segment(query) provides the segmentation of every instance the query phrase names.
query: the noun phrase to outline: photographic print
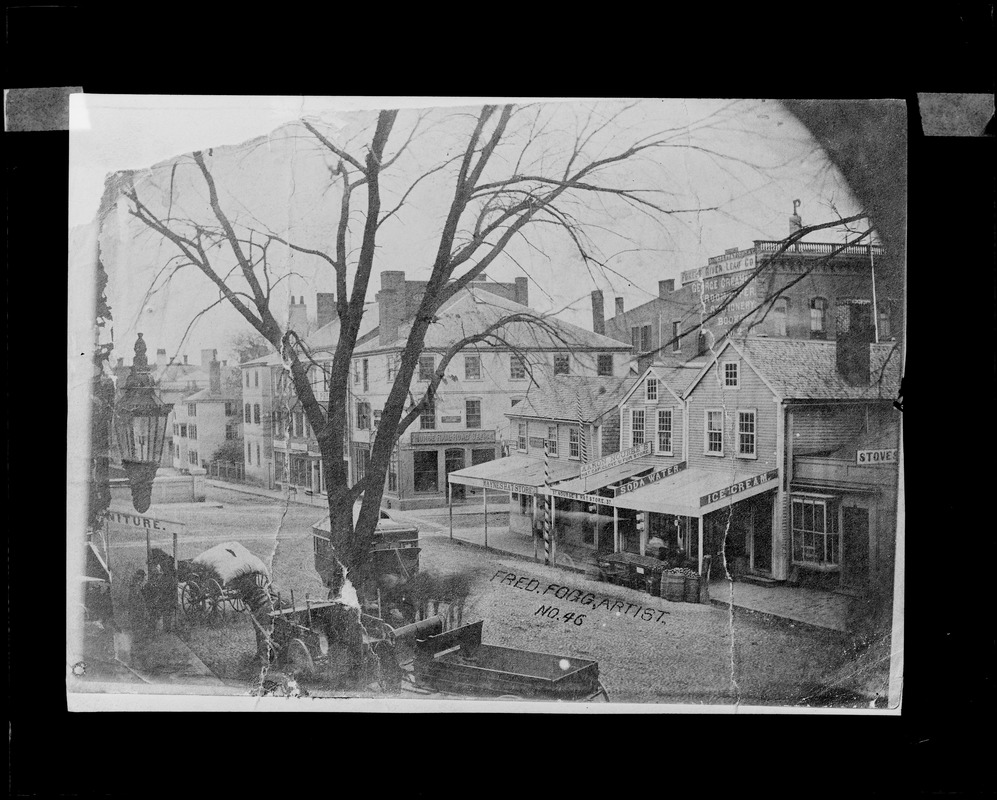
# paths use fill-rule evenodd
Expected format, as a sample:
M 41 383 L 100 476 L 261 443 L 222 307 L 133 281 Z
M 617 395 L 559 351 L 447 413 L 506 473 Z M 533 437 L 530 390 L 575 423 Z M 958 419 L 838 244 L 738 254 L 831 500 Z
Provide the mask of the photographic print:
M 67 684 L 71 709 L 152 708 L 165 696 L 187 707 L 317 709 L 609 711 L 622 708 L 897 713 L 901 702 L 903 610 L 902 381 L 906 319 L 906 107 L 892 100 L 204 97 L 77 94 L 71 98 Z

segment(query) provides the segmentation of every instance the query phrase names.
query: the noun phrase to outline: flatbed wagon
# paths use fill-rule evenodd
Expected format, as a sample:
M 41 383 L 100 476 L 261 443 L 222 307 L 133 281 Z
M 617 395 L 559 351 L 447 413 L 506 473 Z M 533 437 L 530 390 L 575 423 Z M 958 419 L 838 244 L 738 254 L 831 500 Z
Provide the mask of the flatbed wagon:
M 483 620 L 451 630 L 418 638 L 415 642 L 415 658 L 402 664 L 408 689 L 417 693 L 440 693 L 457 696 L 496 697 L 503 699 L 525 699 L 579 701 L 608 700 L 608 694 L 599 679 L 598 665 L 596 661 L 487 644 L 482 642 Z

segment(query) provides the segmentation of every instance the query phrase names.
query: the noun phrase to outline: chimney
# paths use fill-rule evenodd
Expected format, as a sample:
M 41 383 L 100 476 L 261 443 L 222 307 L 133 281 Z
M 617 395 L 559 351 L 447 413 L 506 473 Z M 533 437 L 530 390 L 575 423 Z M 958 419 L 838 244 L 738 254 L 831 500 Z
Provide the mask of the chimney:
M 615 312 L 617 316 L 624 314 L 624 298 L 620 297 L 615 297 Z
M 217 349 L 201 349 L 201 365 L 204 367 L 208 367 L 217 357 Z
M 307 308 L 304 302 L 304 297 L 300 298 L 298 303 L 295 303 L 295 299 L 292 294 L 288 315 L 288 329 L 293 330 L 300 335 L 303 336 L 308 333 L 308 325 Z
M 155 364 L 164 363 L 167 361 L 167 353 L 166 349 L 162 348 L 161 349 L 157 349 L 156 354 Z
M 838 374 L 851 386 L 868 386 L 870 379 L 870 369 L 871 345 L 875 337 L 872 316 L 872 305 L 870 300 L 849 299 L 839 301 L 836 310 L 836 367 Z
M 394 342 L 398 335 L 398 328 L 403 319 L 406 304 L 405 291 L 405 271 L 381 271 L 381 290 L 374 296 L 379 305 L 379 342 L 383 347 Z
M 216 359 L 209 362 L 209 389 L 212 394 L 221 394 L 221 365 Z
M 604 304 L 604 298 L 602 290 L 596 290 L 591 292 L 593 331 L 598 334 L 605 335 Z
M 520 304 L 525 306 L 529 306 L 529 295 L 528 288 L 529 282 L 527 277 L 517 277 L 515 280 L 515 301 Z
M 791 235 L 802 229 L 802 220 L 797 211 L 797 207 L 801 204 L 801 200 L 793 200 L 793 213 L 789 220 L 789 234 Z
M 183 356 L 183 363 L 184 365 L 188 365 L 188 356 L 189 355 L 185 354 Z
M 317 327 L 321 328 L 333 321 L 337 316 L 337 309 L 334 293 L 316 293 L 316 301 Z
M 658 281 L 659 293 L 659 298 L 664 298 L 675 290 L 675 279 L 668 279 Z

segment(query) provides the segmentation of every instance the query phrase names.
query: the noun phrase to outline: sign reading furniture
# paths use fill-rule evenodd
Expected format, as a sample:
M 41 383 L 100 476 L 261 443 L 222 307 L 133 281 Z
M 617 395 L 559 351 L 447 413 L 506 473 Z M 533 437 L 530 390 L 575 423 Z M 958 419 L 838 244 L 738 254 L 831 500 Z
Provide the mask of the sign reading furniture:
M 183 533 L 184 524 L 175 521 L 163 520 L 128 512 L 110 510 L 107 519 L 108 523 L 126 527 L 165 533 Z
M 644 456 L 651 454 L 651 441 L 608 456 L 581 467 L 580 477 L 586 477 L 595 473 L 615 467 Z

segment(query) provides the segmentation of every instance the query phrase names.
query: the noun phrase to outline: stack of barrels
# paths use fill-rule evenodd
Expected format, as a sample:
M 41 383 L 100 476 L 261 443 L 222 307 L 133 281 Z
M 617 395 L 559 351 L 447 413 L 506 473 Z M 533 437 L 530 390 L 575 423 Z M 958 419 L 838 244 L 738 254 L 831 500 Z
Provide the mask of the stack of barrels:
M 688 602 L 699 603 L 701 576 L 694 570 L 683 567 L 664 570 L 661 577 L 661 587 L 660 596 L 664 599 L 674 602 Z

